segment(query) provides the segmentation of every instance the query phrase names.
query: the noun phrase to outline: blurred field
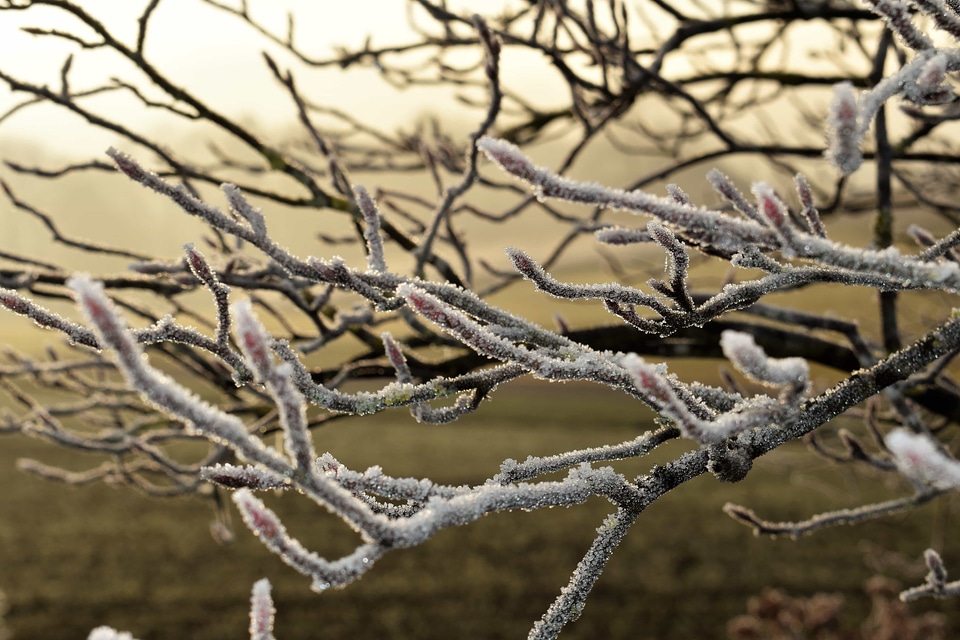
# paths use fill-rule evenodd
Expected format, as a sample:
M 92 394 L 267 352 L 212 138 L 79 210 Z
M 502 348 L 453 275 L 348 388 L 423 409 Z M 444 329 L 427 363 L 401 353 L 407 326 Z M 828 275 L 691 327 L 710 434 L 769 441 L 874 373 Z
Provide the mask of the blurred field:
M 96 625 L 109 624 L 143 638 L 246 638 L 248 594 L 253 581 L 267 575 L 275 586 L 278 638 L 522 638 L 558 592 L 611 506 L 598 500 L 576 508 L 490 516 L 466 528 L 444 532 L 422 547 L 390 553 L 367 576 L 342 591 L 313 594 L 306 580 L 272 557 L 241 525 L 234 544 L 218 547 L 208 534 L 211 508 L 200 499 L 156 500 L 104 486 L 70 489 L 13 471 L 14 459 L 28 455 L 52 463 L 75 456 L 23 438 L 6 437 L 0 441 L 0 545 L 0 584 L 12 604 L 6 619 L 16 638 L 83 638 Z M 800 519 L 820 510 L 903 493 L 898 483 L 826 464 L 795 444 L 761 461 L 743 483 L 727 486 L 708 476 L 680 488 L 643 515 L 597 586 L 581 619 L 570 627 L 563 638 L 725 638 L 724 622 L 745 610 L 745 600 L 769 584 L 799 596 L 821 591 L 844 593 L 851 621 L 863 619 L 870 605 L 860 586 L 880 565 L 889 576 L 916 583 L 924 571 L 906 576 L 902 559 L 914 566 L 927 544 L 940 547 L 949 566 L 957 566 L 960 550 L 948 519 L 949 501 L 941 501 L 913 514 L 853 528 L 834 529 L 797 541 L 759 539 L 719 512 L 724 501 L 739 501 L 772 518 Z M 521 383 L 502 389 L 482 411 L 451 427 L 416 426 L 404 412 L 339 423 L 318 433 L 318 449 L 328 449 L 353 468 L 380 462 L 390 474 L 426 476 L 447 483 L 476 483 L 494 472 L 501 459 L 624 440 L 646 428 L 648 415 L 623 396 L 592 386 Z M 272 500 L 294 534 L 316 552 L 333 555 L 351 548 L 356 539 L 344 526 L 298 495 Z M 674 445 L 648 459 L 620 465 L 625 472 L 639 473 L 678 450 Z M 953 632 L 960 632 L 956 602 L 921 605 L 950 613 Z

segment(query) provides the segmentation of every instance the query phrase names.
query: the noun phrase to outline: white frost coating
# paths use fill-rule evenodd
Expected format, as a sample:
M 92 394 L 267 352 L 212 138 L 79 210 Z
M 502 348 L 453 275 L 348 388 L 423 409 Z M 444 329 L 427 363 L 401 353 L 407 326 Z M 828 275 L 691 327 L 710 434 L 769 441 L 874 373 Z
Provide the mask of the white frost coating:
M 828 161 L 838 169 L 842 175 L 849 175 L 858 169 L 862 162 L 862 153 L 860 147 L 862 135 L 859 129 L 857 98 L 852 84 L 848 82 L 838 84 L 834 88 L 834 97 L 829 108 L 827 123 L 828 148 L 825 154 Z
M 783 417 L 778 414 L 782 408 L 774 399 L 765 397 L 754 399 L 738 406 L 740 410 L 727 412 L 712 420 L 700 419 L 691 410 L 674 391 L 669 380 L 658 366 L 649 364 L 635 354 L 629 354 L 620 361 L 631 376 L 637 388 L 648 401 L 652 404 L 665 416 L 673 420 L 684 436 L 692 439 L 703 445 L 718 444 L 739 433 L 759 426 L 777 422 Z
M 919 90 L 925 94 L 931 95 L 942 90 L 942 85 L 946 79 L 947 65 L 947 55 L 940 53 L 931 58 L 923 67 L 917 78 L 916 85 Z
M 337 560 L 329 561 L 308 550 L 297 540 L 290 536 L 274 512 L 268 508 L 247 489 L 238 489 L 231 497 L 238 508 L 245 523 L 260 539 L 265 546 L 276 554 L 287 564 L 302 574 L 312 579 L 311 589 L 320 592 L 334 586 L 342 586 L 354 580 L 371 568 L 375 561 L 384 554 L 384 548 L 374 544 L 364 544 L 357 547 L 352 553 Z
M 302 395 L 292 382 L 293 367 L 288 363 L 277 365 L 270 346 L 271 338 L 253 312 L 251 303 L 246 300 L 233 305 L 237 339 L 245 356 L 259 379 L 266 385 L 278 408 L 285 438 L 287 452 L 295 462 L 300 472 L 310 473 L 317 458 L 307 424 L 306 404 Z
M 245 465 L 241 466 L 229 464 L 218 464 L 201 468 L 201 478 L 229 488 L 246 487 L 253 490 L 266 490 L 270 489 L 281 490 L 289 489 L 292 485 L 290 478 L 284 476 L 257 466 Z
M 939 489 L 960 489 L 960 462 L 947 456 L 929 436 L 914 433 L 904 428 L 899 428 L 889 432 L 884 441 L 894 457 L 894 461 L 899 471 L 910 480 Z
M 737 331 L 727 330 L 722 333 L 720 342 L 724 355 L 743 373 L 755 381 L 770 386 L 789 386 L 796 389 L 805 388 L 809 382 L 809 365 L 804 359 L 796 357 L 779 359 L 769 357 L 763 349 L 757 345 L 752 335 Z
M 39 326 L 60 331 L 65 334 L 75 343 L 96 347 L 97 343 L 93 333 L 88 329 L 69 321 L 21 296 L 18 292 L 12 289 L 0 288 L 0 306 L 31 319 Z
M 249 632 L 251 640 L 274 640 L 273 628 L 276 611 L 271 596 L 271 585 L 268 579 L 264 578 L 255 583 L 252 589 Z
M 228 445 L 248 460 L 261 463 L 273 469 L 284 468 L 285 464 L 273 450 L 269 449 L 258 439 L 250 438 L 243 424 L 239 419 L 212 406 L 147 363 L 139 346 L 111 301 L 104 292 L 102 283 L 92 280 L 85 276 L 75 276 L 67 280 L 67 285 L 74 290 L 78 303 L 89 324 L 93 325 L 98 339 L 103 346 L 110 349 L 116 363 L 129 385 L 162 412 L 187 421 L 191 427 L 211 440 Z
M 763 218 L 752 204 L 748 202 L 744 196 L 735 186 L 728 176 L 716 169 L 711 169 L 706 176 L 712 187 L 737 210 L 749 218 L 762 224 L 766 224 Z
M 928 36 L 915 25 L 912 20 L 913 14 L 912 6 L 899 0 L 872 0 L 874 11 L 883 17 L 889 29 L 899 36 L 906 46 L 916 51 L 929 50 L 933 48 L 933 43 Z M 945 7 L 941 7 L 941 11 L 946 11 Z M 921 7 L 923 3 L 918 3 Z
M 586 379 L 616 385 L 622 372 L 596 352 L 571 342 L 569 351 L 560 352 L 535 346 L 530 348 L 495 334 L 488 326 L 475 321 L 459 310 L 421 288 L 408 283 L 404 283 L 396 288 L 397 295 L 404 298 L 412 309 L 481 354 L 508 363 L 517 363 L 541 378 L 555 380 Z M 531 323 L 527 323 L 531 329 L 537 328 Z
M 135 640 L 130 632 L 120 632 L 108 626 L 101 626 L 91 631 L 87 640 Z
M 259 236 L 266 237 L 267 230 L 261 210 L 251 204 L 237 186 L 229 183 L 223 183 L 221 189 L 227 198 L 232 210 L 245 219 L 250 225 L 253 232 Z
M 795 420 L 799 414 L 799 402 L 803 397 L 802 391 L 806 389 L 806 384 L 797 386 L 792 383 L 787 394 L 778 399 L 762 395 L 739 402 L 730 409 L 714 417 L 702 418 L 674 391 L 673 383 L 661 366 L 649 364 L 635 354 L 628 354 L 619 360 L 632 378 L 635 385 L 642 395 L 664 415 L 674 421 L 683 435 L 705 445 L 718 444 L 742 432 L 767 425 L 779 425 Z M 801 368 L 792 363 L 776 374 L 799 373 Z
M 515 145 L 486 137 L 477 145 L 505 170 L 530 184 L 538 195 L 573 202 L 605 206 L 650 215 L 668 224 L 670 229 L 680 237 L 719 252 L 765 251 L 770 248 L 779 249 L 784 256 L 801 258 L 823 272 L 815 281 L 827 280 L 860 286 L 899 288 L 930 288 L 960 291 L 960 266 L 950 262 L 938 263 L 902 255 L 894 249 L 868 250 L 832 242 L 818 234 L 812 234 L 794 224 L 784 204 L 767 184 L 759 183 L 754 188 L 759 204 L 757 217 L 764 220 L 765 224 L 679 203 L 670 199 L 658 198 L 640 191 L 626 191 L 573 181 L 534 164 Z M 845 172 L 853 172 L 861 160 L 860 141 L 875 112 L 873 102 L 885 96 L 879 89 L 864 94 L 858 105 L 852 87 L 839 88 L 831 121 L 831 146 L 827 156 Z M 600 293 L 588 287 L 573 288 L 560 285 L 544 274 L 538 276 L 538 285 L 550 281 L 554 295 L 565 297 L 587 297 Z M 519 269 L 528 277 L 535 277 L 532 260 L 515 251 L 510 255 L 515 264 L 518 256 L 531 266 L 529 270 Z M 600 237 L 614 241 L 620 234 L 604 231 Z M 912 82 L 920 69 L 911 62 L 909 78 Z M 637 301 L 656 310 L 655 302 Z M 960 65 L 960 53 L 952 61 Z M 631 236 L 628 241 L 637 241 L 641 236 Z
M 354 185 L 354 193 L 357 205 L 364 218 L 365 223 L 364 230 L 364 236 L 367 247 L 367 257 L 368 269 L 375 273 L 386 273 L 387 269 L 384 254 L 383 243 L 380 233 L 380 213 L 376 204 L 366 189 L 361 185 Z
M 532 186 L 536 196 L 541 199 L 550 198 L 592 205 L 600 205 L 631 212 L 650 215 L 683 230 L 686 237 L 732 253 L 752 244 L 770 247 L 776 246 L 776 240 L 772 231 L 752 220 L 737 218 L 712 210 L 681 204 L 672 198 L 660 198 L 639 190 L 627 191 L 603 186 L 595 183 L 581 182 L 559 176 L 550 170 L 536 165 L 524 155 L 520 149 L 511 143 L 485 136 L 476 145 L 492 160 L 509 173 L 525 181 Z
M 240 454 L 252 462 L 258 462 L 274 469 L 285 467 L 280 457 L 258 439 L 249 437 L 241 421 L 202 400 L 198 396 L 148 364 L 139 345 L 128 330 L 125 322 L 103 290 L 103 284 L 84 276 L 76 276 L 67 280 L 67 285 L 76 293 L 77 301 L 89 324 L 93 325 L 101 344 L 111 350 L 118 367 L 129 384 L 161 411 L 187 421 L 191 427 L 211 440 L 231 446 Z

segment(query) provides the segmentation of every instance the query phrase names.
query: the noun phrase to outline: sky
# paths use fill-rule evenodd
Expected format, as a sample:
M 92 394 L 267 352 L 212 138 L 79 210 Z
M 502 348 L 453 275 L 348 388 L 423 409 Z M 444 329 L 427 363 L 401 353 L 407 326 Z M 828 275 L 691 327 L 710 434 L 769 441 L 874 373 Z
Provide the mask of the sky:
M 241 22 L 196 0 L 163 0 L 151 19 L 146 48 L 147 58 L 166 75 L 233 117 L 248 117 L 254 114 L 290 114 L 290 103 L 268 72 L 259 53 L 270 46 Z M 369 33 L 375 45 L 403 41 L 408 33 L 404 2 L 397 0 L 250 0 L 250 11 L 256 18 L 281 34 L 286 32 L 286 12 L 291 9 L 297 17 L 298 44 L 312 55 L 325 56 L 337 45 L 360 46 Z M 4 11 L 0 23 L 0 68 L 18 78 L 59 88 L 60 69 L 69 54 L 77 51 L 77 45 L 53 38 L 32 36 L 21 31 L 21 27 L 37 26 L 70 30 L 80 34 L 88 33 L 78 21 L 48 7 L 37 7 L 27 11 Z M 393 125 L 408 120 L 422 107 L 421 97 L 393 95 L 386 110 L 381 96 L 368 93 L 377 85 L 366 82 L 363 73 L 332 71 L 306 74 L 301 82 L 312 98 L 355 111 L 361 116 L 374 114 Z M 37 134 L 61 152 L 78 153 L 99 142 L 101 134 L 87 127 L 77 127 L 75 119 L 53 108 L 28 109 L 0 126 L 0 139 L 37 139 Z M 83 51 L 75 57 L 70 76 L 73 89 L 95 86 L 115 75 L 144 84 L 130 64 L 105 51 Z M 146 0 L 78 0 L 77 4 L 104 23 L 126 43 L 135 43 L 137 21 Z M 95 104 L 124 110 L 129 122 L 154 124 L 156 116 L 135 108 L 119 99 L 114 103 L 101 99 Z M 23 99 L 10 93 L 5 85 L 0 88 L 0 109 L 5 110 Z M 277 59 L 283 64 L 285 54 L 272 46 Z

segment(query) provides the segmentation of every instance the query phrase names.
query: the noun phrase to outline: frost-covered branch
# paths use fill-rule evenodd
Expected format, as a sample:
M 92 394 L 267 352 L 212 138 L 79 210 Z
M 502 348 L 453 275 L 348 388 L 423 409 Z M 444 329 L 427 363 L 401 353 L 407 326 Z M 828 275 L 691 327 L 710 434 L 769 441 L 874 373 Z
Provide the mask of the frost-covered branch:
M 960 347 L 960 317 L 944 312 L 960 292 L 960 209 L 952 201 L 957 186 L 954 82 L 959 60 L 960 16 L 955 2 L 872 0 L 866 9 L 839 2 L 706 4 L 538 2 L 473 16 L 432 0 L 411 0 L 415 41 L 383 47 L 372 42 L 320 58 L 301 49 L 292 25 L 283 37 L 246 8 L 209 0 L 203 2 L 248 27 L 299 66 L 286 71 L 272 54 L 264 62 L 296 110 L 299 138 L 273 144 L 169 79 L 147 60 L 145 43 L 155 1 L 143 11 L 132 47 L 76 2 L 0 2 L 0 12 L 48 5 L 83 25 L 84 33 L 38 27 L 33 35 L 119 55 L 151 92 L 126 78 L 79 92 L 71 84 L 72 57 L 61 69 L 59 89 L 19 79 L 0 66 L 0 81 L 27 99 L 0 116 L 0 125 L 39 103 L 62 109 L 115 136 L 110 160 L 51 169 L 10 161 L 4 169 L 39 179 L 115 170 L 204 225 L 206 232 L 173 256 L 156 257 L 71 237 L 1 181 L 15 210 L 42 222 L 57 243 L 110 258 L 135 259 L 130 275 L 80 274 L 55 262 L 0 251 L 0 306 L 67 340 L 67 348 L 40 358 L 11 353 L 0 371 L 0 387 L 15 407 L 0 429 L 106 457 L 87 470 L 64 470 L 34 459 L 18 463 L 25 472 L 67 483 L 122 482 L 153 495 L 230 493 L 246 527 L 319 593 L 358 580 L 386 554 L 428 543 L 438 532 L 496 513 L 576 506 L 601 497 L 612 509 L 530 638 L 554 638 L 578 618 L 615 550 L 651 504 L 707 472 L 722 482 L 751 481 L 754 460 L 800 438 L 835 463 L 906 477 L 914 493 L 787 522 L 767 522 L 748 507 L 727 505 L 725 511 L 760 534 L 794 536 L 907 511 L 960 487 L 960 469 L 943 426 L 960 420 L 960 387 L 950 379 Z M 316 435 L 350 417 L 407 408 L 417 422 L 444 426 L 483 409 L 501 386 L 527 376 L 552 382 L 601 384 L 636 401 L 637 432 L 591 447 L 554 447 L 497 463 L 481 475 L 448 482 L 396 475 L 389 458 L 366 469 L 351 469 Z M 301 73 L 365 67 L 394 87 L 454 86 L 474 125 L 459 135 L 437 120 L 392 133 L 350 111 L 315 102 Z M 98 112 L 95 96 L 119 91 L 146 109 L 210 125 L 247 154 L 233 154 L 212 143 L 204 160 L 173 154 L 160 140 Z M 851 57 L 830 72 L 768 68 L 766 52 L 791 47 L 790 25 L 826 21 Z M 329 558 L 293 538 L 272 504 L 277 494 L 308 501 L 337 518 L 356 540 Z M 557 319 L 555 331 L 492 303 L 494 293 L 527 297 L 535 290 L 609 314 L 607 325 Z M 557 107 L 545 108 L 512 79 L 518 51 L 544 61 L 569 94 Z M 788 142 L 786 118 L 764 119 L 767 104 L 788 105 L 804 90 L 821 97 L 823 127 Z M 316 255 L 302 255 L 279 240 L 284 207 L 315 211 Z M 657 165 L 627 184 L 582 160 L 612 149 L 638 157 L 659 153 Z M 584 240 L 600 242 L 609 282 L 591 283 L 561 273 Z M 894 218 L 907 204 L 933 207 L 950 228 L 911 226 L 914 249 L 899 244 Z M 268 582 L 253 586 L 250 638 L 272 639 L 275 613 Z M 903 599 L 956 594 L 937 553 L 928 550 L 929 577 Z M 878 210 L 873 236 L 851 240 L 834 225 L 837 213 Z M 820 429 L 865 402 L 863 437 L 841 428 L 837 454 Z M 701 170 L 712 194 L 666 182 L 684 169 Z M 730 65 L 703 52 L 717 33 L 732 41 Z M 919 323 L 896 293 L 905 291 L 931 302 Z M 744 153 L 767 159 L 764 172 L 719 163 Z M 678 454 L 638 472 L 646 456 L 675 440 Z M 909 103 L 902 132 L 885 111 L 895 98 Z M 672 368 L 671 356 L 698 359 L 694 381 Z M 879 341 L 863 302 L 878 296 Z M 403 172 L 402 186 L 376 184 L 389 171 Z M 539 154 L 548 139 L 563 151 L 542 161 Z M 83 323 L 56 306 L 73 299 Z M 482 254 L 489 237 L 507 256 Z M 203 454 L 186 460 L 180 452 L 185 441 Z M 861 178 L 872 170 L 875 184 L 864 194 Z M 665 36 L 649 26 L 673 21 Z M 885 24 L 886 36 L 860 26 Z M 105 627 L 95 637 L 124 637 Z M 434 194 L 414 189 L 422 177 Z M 538 215 L 532 227 L 510 226 Z M 815 296 L 830 291 L 830 309 Z M 589 168 L 601 182 L 580 179 Z
M 905 602 L 916 600 L 925 597 L 943 598 L 954 597 L 960 594 L 960 581 L 947 582 L 947 571 L 939 554 L 934 549 L 926 549 L 924 556 L 929 572 L 926 578 L 925 584 L 903 591 L 900 595 L 900 599 Z

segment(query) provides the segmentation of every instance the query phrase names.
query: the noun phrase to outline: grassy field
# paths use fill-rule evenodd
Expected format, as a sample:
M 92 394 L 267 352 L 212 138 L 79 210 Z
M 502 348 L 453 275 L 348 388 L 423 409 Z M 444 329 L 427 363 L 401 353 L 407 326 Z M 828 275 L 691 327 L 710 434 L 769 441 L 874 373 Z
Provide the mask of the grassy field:
M 208 534 L 211 507 L 200 499 L 150 500 L 128 490 L 100 486 L 72 489 L 18 473 L 12 467 L 19 456 L 66 462 L 73 455 L 17 436 L 0 439 L 0 541 L 0 585 L 12 605 L 6 618 L 15 638 L 82 638 L 99 623 L 132 631 L 138 638 L 246 638 L 249 588 L 264 575 L 274 582 L 278 638 L 521 638 L 558 593 L 611 505 L 599 500 L 575 508 L 490 516 L 468 527 L 443 532 L 422 547 L 390 553 L 365 578 L 343 590 L 319 595 L 308 591 L 308 581 L 280 563 L 240 525 L 235 543 L 219 547 Z M 931 541 L 941 547 L 949 566 L 957 566 L 960 546 L 949 534 L 945 546 L 936 540 L 950 532 L 945 500 L 914 513 L 853 528 L 833 529 L 796 541 L 760 539 L 719 512 L 725 501 L 738 501 L 771 518 L 799 519 L 821 510 L 902 493 L 904 488 L 883 478 L 829 465 L 795 444 L 761 460 L 743 483 L 728 485 L 706 476 L 676 490 L 645 513 L 614 557 L 581 616 L 563 638 L 725 638 L 725 621 L 745 610 L 746 599 L 771 585 L 798 596 L 823 591 L 843 593 L 851 625 L 869 613 L 869 600 L 860 588 L 877 571 L 911 583 L 920 580 L 901 560 L 914 564 Z M 338 423 L 317 434 L 317 449 L 330 450 L 352 468 L 380 462 L 389 474 L 426 476 L 447 483 L 476 483 L 494 472 L 502 459 L 625 440 L 646 427 L 648 416 L 626 397 L 592 386 L 520 383 L 500 391 L 475 415 L 447 428 L 415 425 L 404 412 Z M 312 549 L 331 556 L 352 548 L 356 536 L 298 495 L 271 500 L 293 533 Z M 620 465 L 625 472 L 639 473 L 679 450 L 673 445 L 649 458 Z M 953 632 L 960 632 L 956 603 L 925 603 L 916 610 L 938 609 L 949 614 Z

